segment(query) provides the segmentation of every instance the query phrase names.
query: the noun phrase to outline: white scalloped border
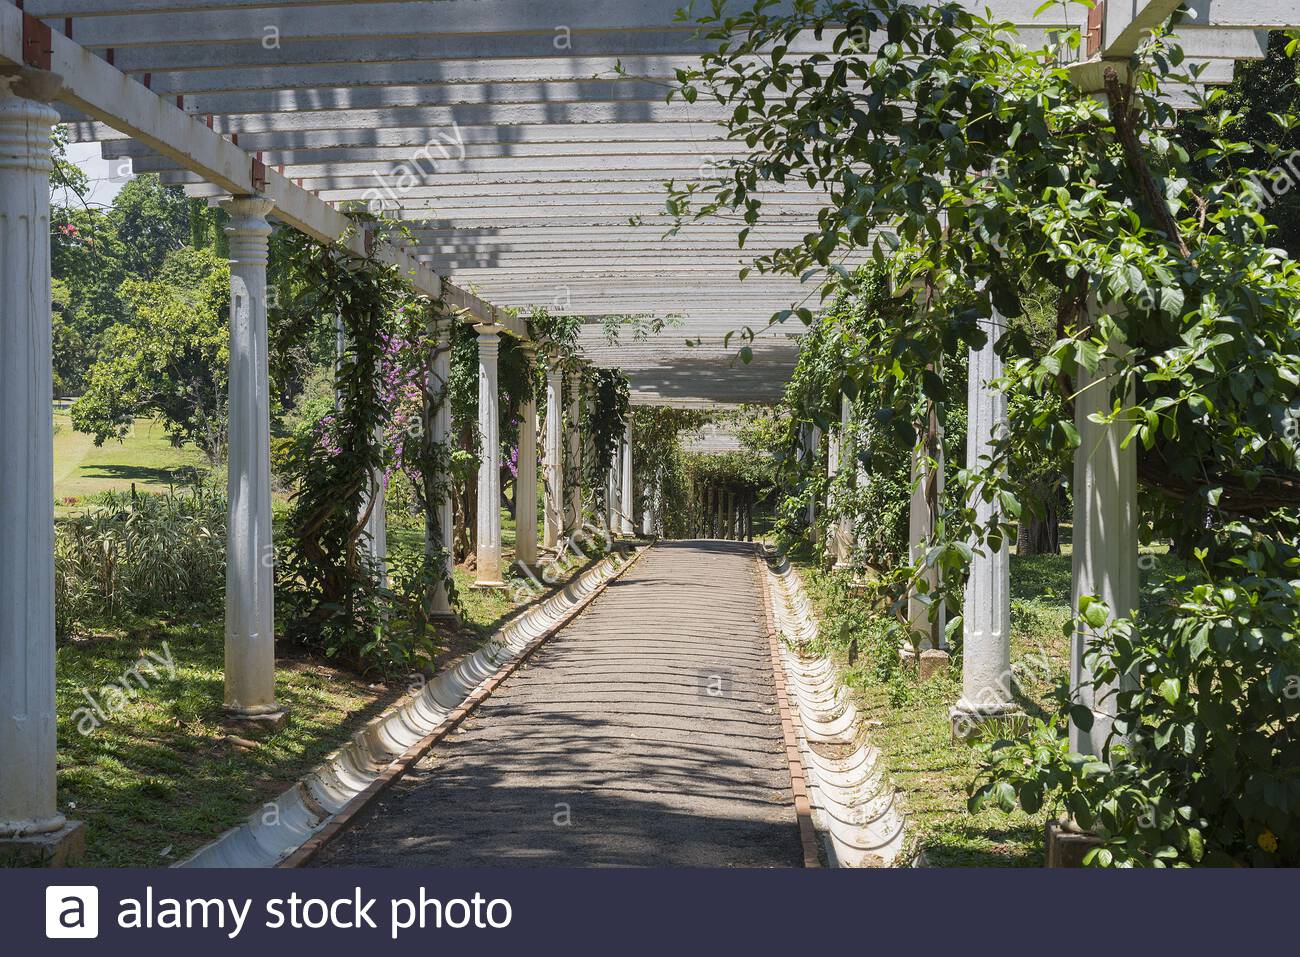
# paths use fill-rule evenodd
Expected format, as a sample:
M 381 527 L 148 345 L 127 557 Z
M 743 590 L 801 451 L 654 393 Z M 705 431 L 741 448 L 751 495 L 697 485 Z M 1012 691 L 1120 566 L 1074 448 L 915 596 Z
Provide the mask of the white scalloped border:
M 272 868 L 307 841 L 350 801 L 384 773 L 392 762 L 429 734 L 505 664 L 513 660 L 624 567 L 628 563 L 615 552 L 502 627 L 484 646 L 429 682 L 422 690 L 396 703 L 356 733 L 352 739 L 278 797 L 264 804 L 246 820 L 174 866 L 204 868 Z
M 907 849 L 906 821 L 878 750 L 865 741 L 856 707 L 830 659 L 805 653 L 818 634 L 817 617 L 799 578 L 785 557 L 768 553 L 766 566 L 767 582 L 771 596 L 774 624 L 781 638 L 781 655 L 791 699 L 799 712 L 797 731 L 800 754 L 807 778 L 814 825 L 821 835 L 831 865 L 839 867 L 885 867 L 897 865 Z M 832 757 L 818 752 L 817 745 L 845 753 L 844 757 Z

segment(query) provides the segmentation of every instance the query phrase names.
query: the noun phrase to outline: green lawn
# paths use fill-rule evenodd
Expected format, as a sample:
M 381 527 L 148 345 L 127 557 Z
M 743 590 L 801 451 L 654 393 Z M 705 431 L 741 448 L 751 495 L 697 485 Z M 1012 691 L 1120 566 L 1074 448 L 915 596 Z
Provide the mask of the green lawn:
M 54 473 L 55 499 L 62 511 L 98 493 L 112 489 L 128 489 L 134 484 L 140 491 L 165 491 L 170 484 L 183 482 L 185 470 L 206 468 L 206 458 L 194 447 L 174 448 L 158 421 L 143 418 L 138 420 L 130 434 L 121 442 L 110 440 L 97 448 L 91 436 L 74 431 L 69 415 L 64 411 L 55 410 Z
M 822 649 L 838 662 L 846 685 L 855 693 L 871 742 L 881 749 L 893 780 L 902 793 L 916 850 L 930 866 L 1040 866 L 1043 862 L 1043 829 L 1051 809 L 1033 817 L 990 810 L 973 815 L 966 810 L 967 791 L 979 768 L 975 746 L 951 741 L 949 709 L 960 698 L 960 656 L 955 656 L 948 672 L 924 682 L 897 664 L 895 642 L 884 637 L 887 617 L 847 593 L 835 573 L 821 570 L 806 555 L 793 557 L 821 619 Z M 1012 667 L 1018 704 L 1027 715 L 1043 717 L 1056 711 L 1055 701 L 1068 690 L 1069 641 L 1062 631 L 1071 616 L 1071 563 L 1068 528 L 1062 528 L 1062 556 L 1011 556 Z M 1159 554 L 1163 549 L 1145 549 L 1159 568 L 1172 570 L 1173 560 Z M 847 661 L 854 636 L 858 654 L 852 666 Z
M 851 667 L 847 660 L 852 628 L 842 636 L 839 631 L 847 603 L 853 603 L 835 588 L 834 575 L 804 561 L 797 564 L 811 597 L 821 613 L 827 652 L 839 662 L 846 685 L 855 693 L 870 740 L 882 751 L 894 783 L 903 795 L 915 848 L 931 866 L 1039 866 L 1042 862 L 1042 829 L 1045 819 L 987 811 L 972 816 L 966 809 L 967 788 L 977 771 L 977 753 L 971 745 L 952 743 L 949 710 L 960 696 L 960 659 L 955 659 L 947 673 L 924 681 L 889 660 L 898 654 L 892 640 L 884 637 L 885 617 L 859 607 L 855 619 L 860 655 Z M 1068 644 L 1060 629 L 1069 616 L 1070 557 L 1066 556 L 1012 557 L 1012 659 L 1023 709 L 1041 714 L 1058 682 L 1068 675 Z
M 272 733 L 232 731 L 222 723 L 224 637 L 220 594 L 205 606 L 172 608 L 167 614 L 152 617 L 126 616 L 88 628 L 90 637 L 65 643 L 58 648 L 59 792 L 61 810 L 87 825 L 88 866 L 163 866 L 185 857 L 282 791 L 407 689 L 370 682 L 304 653 L 281 647 L 277 668 L 277 696 L 290 712 L 287 726 Z M 463 628 L 445 635 L 439 666 L 475 647 L 518 607 L 511 590 L 473 590 L 473 574 L 460 567 L 455 574 L 467 613 Z M 175 679 L 168 678 L 169 666 L 159 663 L 157 680 L 145 673 L 147 688 L 135 683 L 130 701 L 107 689 L 149 653 L 175 664 Z M 407 525 L 389 529 L 393 544 L 420 540 L 420 529 Z M 107 720 L 91 720 L 96 704 Z

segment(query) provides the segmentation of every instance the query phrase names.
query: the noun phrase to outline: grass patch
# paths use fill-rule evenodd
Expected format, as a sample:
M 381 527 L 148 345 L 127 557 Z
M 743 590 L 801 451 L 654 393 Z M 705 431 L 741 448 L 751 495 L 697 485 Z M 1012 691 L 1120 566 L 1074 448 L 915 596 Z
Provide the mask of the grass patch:
M 948 672 L 922 683 L 912 672 L 897 667 L 897 648 L 888 633 L 888 619 L 846 591 L 842 573 L 824 571 L 807 556 L 792 556 L 820 618 L 823 651 L 839 664 L 845 684 L 854 692 L 872 743 L 881 749 L 894 782 L 903 794 L 915 847 L 931 866 L 1041 866 L 1043 862 L 1043 829 L 1050 811 L 1034 817 L 988 810 L 972 815 L 966 807 L 968 788 L 978 772 L 978 752 L 972 744 L 952 743 L 949 710 L 961 695 L 961 658 L 955 655 Z M 1011 657 L 1016 701 L 1026 714 L 1040 718 L 1056 712 L 1058 700 L 1068 692 L 1069 640 L 1064 631 L 1071 617 L 1071 558 L 1066 545 L 1064 555 L 1011 556 Z M 1182 570 L 1182 563 L 1159 548 L 1144 549 L 1143 573 L 1163 574 Z M 851 649 L 859 654 L 850 666 Z
M 139 491 L 165 492 L 170 485 L 184 485 L 183 476 L 190 470 L 207 468 L 206 458 L 193 446 L 178 448 L 172 445 L 160 422 L 146 418 L 137 419 L 134 427 L 122 442 L 110 440 L 97 447 L 92 436 L 76 432 L 66 411 L 56 410 L 54 414 L 54 495 L 58 509 L 64 511 L 99 493 L 109 490 L 129 490 L 134 484 Z
M 87 866 L 166 866 L 187 856 L 288 787 L 405 691 L 405 686 L 369 683 L 318 658 L 281 647 L 277 662 L 277 696 L 290 712 L 286 727 L 274 732 L 232 732 L 222 724 L 224 633 L 221 594 L 209 603 L 148 616 L 126 615 L 87 628 L 88 638 L 62 644 L 57 651 L 60 810 L 87 825 Z M 473 573 L 455 570 L 467 613 L 463 629 L 446 636 L 447 653 L 439 655 L 440 666 L 475 647 L 518 607 L 510 590 L 472 590 Z M 149 654 L 174 663 L 174 678 L 163 663 L 156 665 L 157 678 L 140 668 L 146 682 L 134 680 L 130 700 L 108 688 L 122 683 L 124 675 Z M 394 526 L 389 533 L 400 542 L 423 534 L 418 529 Z M 562 580 L 582 569 L 576 564 Z
M 912 842 L 931 866 L 1041 866 L 1043 820 L 989 810 L 972 816 L 966 809 L 967 788 L 978 770 L 977 752 L 970 744 L 952 743 L 949 709 L 960 698 L 960 658 L 956 658 L 947 673 L 921 682 L 913 672 L 897 667 L 897 648 L 887 626 L 888 620 L 845 594 L 834 572 L 827 572 L 805 561 L 796 563 L 819 615 L 827 652 L 840 664 L 844 683 L 854 693 L 871 742 L 881 750 L 895 785 L 903 794 Z M 1056 683 L 1068 673 L 1068 646 L 1060 627 L 1068 617 L 1069 557 L 1043 556 L 1023 559 L 1013 557 L 1012 663 L 1018 674 L 1022 706 L 1041 713 Z M 850 643 L 856 638 L 860 655 L 852 666 L 848 664 Z M 1046 669 L 1037 664 L 1045 654 Z

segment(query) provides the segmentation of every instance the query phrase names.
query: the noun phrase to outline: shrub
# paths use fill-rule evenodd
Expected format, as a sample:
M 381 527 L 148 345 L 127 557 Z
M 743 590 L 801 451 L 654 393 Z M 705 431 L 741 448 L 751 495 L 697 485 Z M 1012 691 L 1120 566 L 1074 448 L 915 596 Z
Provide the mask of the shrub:
M 55 560 L 56 632 L 61 639 L 76 633 L 86 622 L 127 612 L 147 613 L 184 604 L 209 603 L 219 598 L 224 590 L 226 502 L 223 494 L 197 485 L 185 493 L 170 492 L 161 495 L 113 492 L 102 493 L 82 513 L 59 523 L 56 529 Z

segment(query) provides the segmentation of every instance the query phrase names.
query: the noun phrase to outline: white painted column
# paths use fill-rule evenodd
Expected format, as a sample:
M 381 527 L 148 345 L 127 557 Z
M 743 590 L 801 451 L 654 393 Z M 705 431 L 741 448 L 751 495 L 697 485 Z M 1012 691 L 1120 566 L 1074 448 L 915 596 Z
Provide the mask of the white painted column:
M 648 537 L 656 533 L 659 508 L 659 497 L 664 466 L 660 465 L 656 469 L 650 482 L 646 488 L 641 530 L 643 535 Z
M 810 498 L 807 511 L 807 523 L 810 530 L 811 543 L 816 546 L 818 536 L 816 526 L 817 511 L 818 503 L 816 498 Z M 811 431 L 810 435 L 809 454 L 813 463 L 815 463 L 820 449 L 822 434 L 820 427 L 814 424 L 810 427 Z
M 620 509 L 620 532 L 626 535 L 633 535 L 635 531 L 634 520 L 635 496 L 632 449 L 632 424 L 630 416 L 626 424 L 625 433 L 621 444 Z
M 827 431 L 827 474 L 830 486 L 834 485 L 839 470 L 841 446 L 841 435 L 839 429 L 832 427 Z M 827 550 L 827 557 L 833 562 L 838 562 L 838 545 L 837 524 L 831 521 L 827 528 L 825 546 Z M 828 522 L 834 513 L 834 495 L 833 488 L 828 488 L 826 500 Z
M 914 565 L 921 563 L 936 530 L 938 508 L 944 492 L 944 461 L 942 421 L 938 408 L 932 406 L 928 423 L 922 423 L 922 429 L 932 431 L 935 438 L 932 446 L 922 453 L 914 449 L 912 457 L 912 479 L 913 487 L 909 510 L 909 554 Z M 934 620 L 930 619 L 930 609 L 918 599 L 914 590 L 908 601 L 909 628 L 920 637 L 920 651 L 946 650 L 946 608 L 941 605 Z M 933 594 L 940 582 L 938 568 L 930 568 L 925 577 Z M 931 458 L 934 462 L 933 467 L 927 463 Z
M 53 472 L 50 223 L 49 203 L 50 131 L 59 116 L 46 104 L 12 94 L 9 85 L 15 78 L 0 79 L 0 837 L 36 834 L 53 835 L 68 826 L 56 802 L 56 761 Z
M 564 440 L 563 435 L 563 404 L 562 373 L 558 368 L 552 367 L 547 370 L 546 381 L 547 387 L 544 462 L 543 471 L 545 491 L 544 528 L 544 544 L 547 549 L 557 549 L 563 527 L 564 466 L 563 461 Z
M 606 476 L 605 515 L 606 526 L 611 533 L 617 532 L 618 526 L 617 508 L 620 497 L 620 475 L 621 459 L 620 450 L 616 448 L 612 454 Z
M 1105 602 L 1110 610 L 1109 620 L 1132 617 L 1138 606 L 1138 516 L 1135 442 L 1120 448 L 1131 423 L 1122 420 L 1109 424 L 1094 423 L 1089 416 L 1111 411 L 1116 360 L 1113 354 L 1104 358 L 1095 374 L 1081 369 L 1075 385 L 1075 424 L 1082 441 L 1075 454 L 1074 473 L 1073 605 L 1077 613 L 1081 597 L 1091 595 Z M 1100 755 L 1111 732 L 1115 711 L 1114 688 L 1094 689 L 1089 685 L 1093 673 L 1085 659 L 1085 649 L 1100 638 L 1101 630 L 1085 626 L 1076 631 L 1071 641 L 1071 684 L 1073 701 L 1089 708 L 1095 717 L 1091 730 L 1085 731 L 1070 722 L 1070 749 L 1087 754 Z
M 537 405 L 535 397 L 530 396 L 521 405 L 521 419 L 515 490 L 516 520 L 516 560 L 529 568 L 536 566 L 538 558 L 537 435 Z M 525 345 L 525 354 L 530 370 L 535 360 L 535 351 Z
M 995 551 L 990 546 L 972 541 L 973 556 L 964 597 L 962 696 L 951 713 L 954 737 L 970 737 L 986 719 L 1008 715 L 1016 710 L 1011 695 L 1009 542 Z M 1005 318 L 993 313 L 985 346 L 969 351 L 967 469 L 974 471 L 986 469 L 994 453 L 994 443 L 1008 429 L 1007 396 L 988 384 L 1003 375 L 1003 364 L 994 347 L 1005 331 Z M 985 529 L 999 520 L 1000 510 L 996 502 L 985 501 L 980 485 L 969 503 L 975 514 L 975 521 Z
M 837 472 L 850 466 L 856 459 L 855 444 L 852 439 L 853 417 L 853 405 L 847 396 L 840 395 L 840 422 L 837 439 L 836 460 Z M 850 515 L 840 515 L 835 521 L 832 528 L 832 551 L 836 568 L 848 568 L 851 562 L 854 523 Z
M 376 570 L 382 587 L 388 587 L 387 563 L 387 529 L 386 506 L 387 477 L 383 471 L 377 470 L 372 473 L 370 485 L 362 502 L 362 509 L 369 508 L 369 515 L 365 528 L 365 547 Z M 376 431 L 376 442 L 381 443 L 385 441 L 382 428 Z
M 499 389 L 498 364 L 500 347 L 499 328 L 492 325 L 478 325 L 479 371 L 479 434 L 481 447 L 477 492 L 477 562 L 476 587 L 504 587 L 501 572 L 502 555 L 500 475 L 501 463 L 499 425 Z
M 446 459 L 449 464 L 452 427 L 449 389 L 452 319 L 445 315 L 434 320 L 433 340 L 434 346 L 430 374 L 430 390 L 437 402 L 431 422 L 431 440 L 444 446 Z M 438 537 L 437 545 L 442 554 L 444 576 L 450 578 L 453 570 L 452 564 L 454 523 L 450 474 L 444 474 L 438 477 L 444 494 L 437 508 L 437 529 L 426 529 L 426 537 L 430 539 L 435 532 Z M 436 616 L 449 617 L 453 614 L 446 585 L 440 580 L 435 586 L 431 611 Z
M 275 696 L 274 593 L 270 455 L 270 414 L 266 279 L 271 201 L 260 197 L 237 197 L 222 204 L 227 211 L 231 277 L 229 391 L 227 577 L 225 647 L 225 708 L 230 714 L 242 719 L 277 722 L 285 715 Z
M 581 427 L 582 393 L 580 373 L 575 370 L 569 373 L 568 384 L 568 423 L 566 473 L 571 486 L 568 492 L 568 504 L 565 522 L 566 529 L 571 533 L 576 531 L 582 526 L 582 440 Z

